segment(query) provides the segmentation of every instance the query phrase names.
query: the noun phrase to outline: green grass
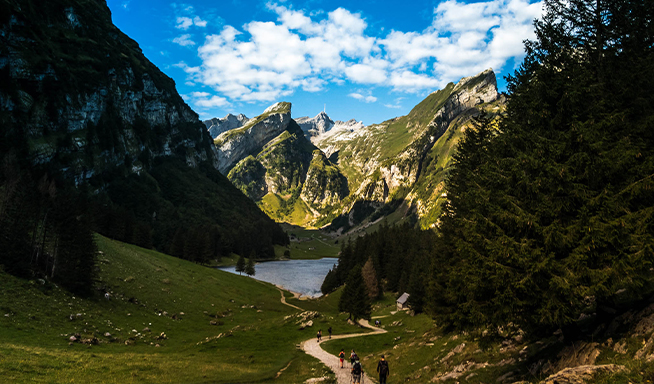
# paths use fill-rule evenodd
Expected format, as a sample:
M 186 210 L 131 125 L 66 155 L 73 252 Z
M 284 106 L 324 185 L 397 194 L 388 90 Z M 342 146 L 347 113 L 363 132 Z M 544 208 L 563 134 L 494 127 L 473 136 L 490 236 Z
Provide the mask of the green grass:
M 98 236 L 100 274 L 98 284 L 112 292 L 111 300 L 105 300 L 100 293 L 91 298 L 76 297 L 54 285 L 22 280 L 0 272 L 0 312 L 0 377 L 11 382 L 98 382 L 132 383 L 169 382 L 199 383 L 204 382 L 273 382 L 278 371 L 288 366 L 276 382 L 302 382 L 308 378 L 322 375 L 321 365 L 316 362 L 308 365 L 306 356 L 294 346 L 312 335 L 313 331 L 300 331 L 292 320 L 283 319 L 297 311 L 281 304 L 279 291 L 270 285 L 248 278 L 201 266 L 155 252 L 117 242 Z M 77 332 L 84 338 L 98 338 L 99 345 L 69 344 L 68 338 Z M 168 338 L 157 340 L 162 331 Z
M 322 231 L 313 229 L 307 229 L 294 225 L 283 223 L 282 227 L 292 238 L 290 245 L 291 259 L 317 259 L 327 257 L 337 257 L 340 250 L 340 243 L 335 243 L 337 240 L 323 233 Z
M 301 341 L 312 338 L 320 328 L 325 336 L 330 326 L 335 334 L 361 333 L 361 328 L 346 324 L 347 314 L 337 312 L 342 289 L 317 299 L 297 300 L 288 292 L 283 293 L 289 303 L 321 314 L 310 329 L 298 330 L 296 310 L 280 304 L 280 292 L 269 284 L 209 268 L 97 236 L 100 271 L 98 285 L 112 292 L 111 300 L 105 300 L 100 292 L 90 298 L 80 298 L 46 282 L 18 279 L 0 270 L 0 381 L 15 383 L 153 383 L 302 383 L 311 377 L 333 377 L 320 362 L 306 355 L 296 347 Z M 553 359 L 565 345 L 554 337 L 542 341 L 552 344 L 544 353 L 537 345 L 520 341 L 507 351 L 500 341 L 482 345 L 479 333 L 447 333 L 425 315 L 412 316 L 405 311 L 395 312 L 395 294 L 386 294 L 383 299 L 374 303 L 372 317 L 379 317 L 388 333 L 342 340 L 325 341 L 322 347 L 335 356 L 341 349 L 357 351 L 367 373 L 373 375 L 380 355 L 385 354 L 391 369 L 390 382 L 428 383 L 439 373 L 451 372 L 456 367 L 469 362 L 490 365 L 472 370 L 464 376 L 444 383 L 489 383 L 509 372 L 515 372 L 517 378 L 538 382 L 544 378 L 531 376 L 528 372 L 529 365 L 541 359 Z M 629 371 L 617 375 L 597 377 L 597 383 L 646 383 L 654 377 L 654 364 L 634 360 L 633 356 L 649 335 L 627 338 L 628 354 L 622 355 L 602 346 L 597 364 L 624 364 Z M 69 336 L 79 333 L 84 338 L 98 338 L 98 345 L 69 344 Z M 463 344 L 462 350 L 446 359 L 447 354 Z M 295 228 L 299 235 L 320 234 Z M 518 353 L 528 346 L 526 355 Z M 507 364 L 497 364 L 510 359 L 515 359 Z M 166 339 L 157 339 L 164 331 Z

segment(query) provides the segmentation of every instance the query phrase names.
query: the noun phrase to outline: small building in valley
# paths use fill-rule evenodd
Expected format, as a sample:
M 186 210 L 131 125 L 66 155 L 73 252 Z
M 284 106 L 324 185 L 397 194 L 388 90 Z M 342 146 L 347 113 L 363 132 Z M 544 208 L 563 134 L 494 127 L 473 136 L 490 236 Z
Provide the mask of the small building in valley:
M 409 294 L 405 292 L 398 298 L 396 302 L 397 304 L 397 310 L 401 310 L 408 309 L 408 299 L 410 295 Z

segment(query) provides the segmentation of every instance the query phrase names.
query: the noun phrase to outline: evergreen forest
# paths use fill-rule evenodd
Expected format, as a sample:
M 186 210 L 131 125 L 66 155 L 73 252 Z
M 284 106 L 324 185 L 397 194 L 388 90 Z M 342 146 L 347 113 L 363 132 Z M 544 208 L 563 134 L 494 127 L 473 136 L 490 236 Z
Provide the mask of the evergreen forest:
M 558 329 L 571 335 L 649 298 L 654 291 L 654 104 L 654 27 L 652 20 L 654 9 L 649 2 L 625 0 L 612 1 L 546 0 L 544 18 L 535 22 L 537 40 L 525 42 L 526 58 L 514 75 L 509 77 L 507 112 L 497 121 L 481 114 L 458 145 L 453 169 L 447 177 L 447 203 L 436 229 L 424 232 L 406 227 L 387 227 L 343 245 L 338 267 L 329 273 L 322 287 L 326 293 L 345 283 L 352 268 L 371 264 L 374 278 L 365 279 L 367 290 L 373 297 L 382 291 L 409 292 L 414 310 L 426 312 L 452 329 L 520 329 L 534 336 Z

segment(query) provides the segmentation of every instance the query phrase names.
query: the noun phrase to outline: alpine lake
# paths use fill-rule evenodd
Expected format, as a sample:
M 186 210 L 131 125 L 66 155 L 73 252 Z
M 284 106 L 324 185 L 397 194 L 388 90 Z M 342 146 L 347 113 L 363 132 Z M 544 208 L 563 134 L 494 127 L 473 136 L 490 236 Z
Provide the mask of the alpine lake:
M 334 265 L 338 263 L 338 258 L 320 258 L 322 259 L 299 260 L 270 261 L 257 263 L 255 267 L 255 274 L 253 278 L 262 281 L 274 284 L 292 292 L 300 294 L 306 297 L 314 298 L 322 295 L 320 288 L 329 270 L 334 268 Z M 236 274 L 235 266 L 221 267 L 217 269 Z

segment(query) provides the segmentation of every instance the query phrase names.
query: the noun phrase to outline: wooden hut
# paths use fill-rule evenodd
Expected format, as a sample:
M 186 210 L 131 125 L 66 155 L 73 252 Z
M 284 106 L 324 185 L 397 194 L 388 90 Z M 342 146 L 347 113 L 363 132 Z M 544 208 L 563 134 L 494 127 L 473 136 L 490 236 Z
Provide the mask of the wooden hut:
M 409 294 L 405 292 L 398 298 L 396 302 L 397 306 L 397 310 L 401 310 L 408 309 L 408 304 L 407 302 L 410 295 Z

